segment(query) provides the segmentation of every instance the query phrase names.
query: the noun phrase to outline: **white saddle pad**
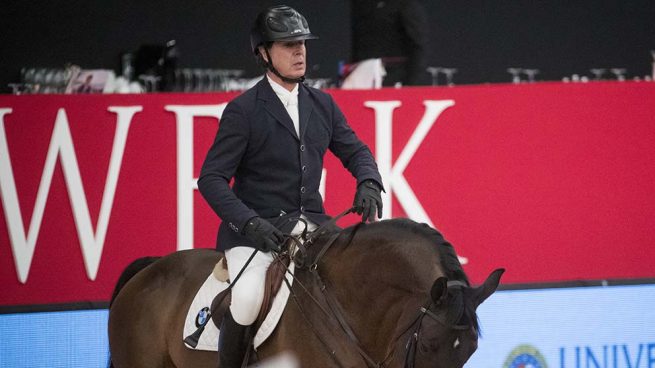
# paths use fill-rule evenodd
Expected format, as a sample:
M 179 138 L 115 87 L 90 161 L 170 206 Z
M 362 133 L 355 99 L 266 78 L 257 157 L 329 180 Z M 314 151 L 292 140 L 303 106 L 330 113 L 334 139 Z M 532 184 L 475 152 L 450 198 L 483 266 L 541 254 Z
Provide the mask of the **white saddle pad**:
M 226 289 L 230 285 L 226 282 L 218 281 L 211 271 L 206 280 L 198 291 L 186 315 L 182 339 L 194 333 L 202 322 L 206 319 L 213 300 L 216 295 Z M 273 301 L 272 307 L 261 326 L 254 337 L 254 347 L 256 348 L 262 344 L 272 333 L 277 325 L 285 308 L 290 292 L 284 281 Z M 217 351 L 219 333 L 219 329 L 211 319 L 206 325 L 204 330 L 199 340 L 198 345 L 194 348 L 185 343 L 186 347 L 194 350 Z M 285 276 L 290 286 L 293 282 L 293 277 L 287 272 Z M 291 262 L 288 269 L 293 273 L 295 264 Z

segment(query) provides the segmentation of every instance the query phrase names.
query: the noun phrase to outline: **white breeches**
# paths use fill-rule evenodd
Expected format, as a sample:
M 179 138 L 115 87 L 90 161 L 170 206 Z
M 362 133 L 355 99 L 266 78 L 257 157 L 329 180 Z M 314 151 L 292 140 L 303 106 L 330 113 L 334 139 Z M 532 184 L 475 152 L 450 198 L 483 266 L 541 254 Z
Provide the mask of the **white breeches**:
M 242 325 L 250 325 L 254 323 L 259 313 L 263 301 L 266 272 L 268 268 L 273 261 L 272 253 L 266 253 L 259 251 L 252 260 L 232 289 L 230 310 L 233 317 L 236 322 Z M 234 280 L 254 251 L 254 248 L 241 246 L 238 246 L 225 251 L 225 255 L 227 263 L 230 280 Z M 299 235 L 304 229 L 304 223 L 298 222 L 290 234 L 295 235 Z M 307 220 L 309 225 L 308 231 L 312 231 L 316 229 L 316 225 Z

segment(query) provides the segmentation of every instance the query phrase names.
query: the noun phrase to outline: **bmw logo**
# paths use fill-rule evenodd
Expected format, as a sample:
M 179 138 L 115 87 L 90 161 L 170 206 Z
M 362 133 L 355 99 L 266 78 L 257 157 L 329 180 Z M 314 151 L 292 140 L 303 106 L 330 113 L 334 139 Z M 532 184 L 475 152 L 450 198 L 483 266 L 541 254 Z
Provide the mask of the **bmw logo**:
M 198 328 L 206 324 L 209 313 L 209 308 L 207 307 L 203 307 L 198 313 L 195 320 L 195 324 L 197 328 Z

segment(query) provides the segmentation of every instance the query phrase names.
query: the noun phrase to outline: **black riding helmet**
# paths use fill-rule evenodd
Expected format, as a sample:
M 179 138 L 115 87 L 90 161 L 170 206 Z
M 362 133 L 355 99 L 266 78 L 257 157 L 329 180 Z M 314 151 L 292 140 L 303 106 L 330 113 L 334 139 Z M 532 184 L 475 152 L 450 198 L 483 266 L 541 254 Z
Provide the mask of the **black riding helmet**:
M 284 81 L 291 83 L 298 83 L 304 81 L 304 76 L 296 79 L 294 79 L 283 76 L 273 67 L 272 62 L 267 63 L 263 58 L 259 51 L 258 47 L 270 42 L 279 41 L 295 41 L 319 38 L 311 33 L 306 19 L 301 14 L 291 7 L 284 5 L 276 5 L 268 8 L 259 14 L 256 19 L 250 34 L 251 47 L 252 51 L 260 63 L 265 66 Z M 266 49 L 268 60 L 271 61 L 270 55 Z

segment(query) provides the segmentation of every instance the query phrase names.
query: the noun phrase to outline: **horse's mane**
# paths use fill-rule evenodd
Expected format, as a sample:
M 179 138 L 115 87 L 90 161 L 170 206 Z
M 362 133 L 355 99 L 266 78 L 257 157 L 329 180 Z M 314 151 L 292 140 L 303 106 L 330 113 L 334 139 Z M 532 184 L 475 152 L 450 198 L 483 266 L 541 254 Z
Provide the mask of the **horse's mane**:
M 121 274 L 113 292 L 111 297 L 109 306 L 111 307 L 115 299 L 120 291 L 127 282 L 134 276 L 143 269 L 156 261 L 162 257 L 143 257 L 135 260 L 126 267 Z
M 394 233 L 410 232 L 426 238 L 430 243 L 436 246 L 439 255 L 440 265 L 446 277 L 450 280 L 458 280 L 470 285 L 469 281 L 463 269 L 452 244 L 447 241 L 439 231 L 424 223 L 418 223 L 412 220 L 405 218 L 396 218 L 391 220 L 382 221 L 376 226 L 384 226 L 388 230 Z M 363 224 L 359 223 L 344 230 L 344 232 L 348 237 L 346 244 L 350 244 L 353 238 Z
M 441 266 L 446 275 L 449 280 L 456 280 L 463 281 L 468 285 L 470 285 L 469 281 L 463 269 L 452 244 L 445 240 L 442 234 L 435 229 L 424 223 L 419 223 L 405 219 L 400 219 L 406 221 L 397 221 L 397 225 L 405 226 L 416 229 L 416 231 L 421 232 L 430 239 L 432 244 L 436 245 L 439 252 Z

